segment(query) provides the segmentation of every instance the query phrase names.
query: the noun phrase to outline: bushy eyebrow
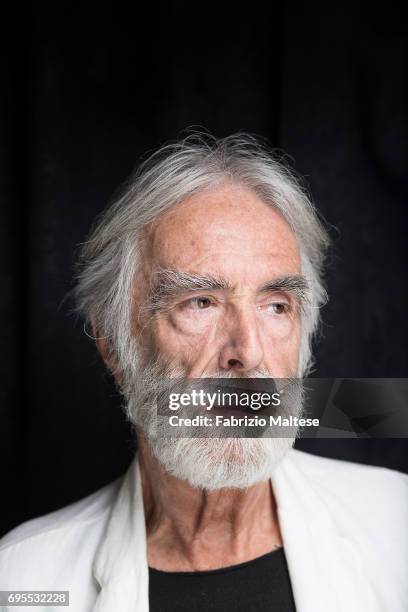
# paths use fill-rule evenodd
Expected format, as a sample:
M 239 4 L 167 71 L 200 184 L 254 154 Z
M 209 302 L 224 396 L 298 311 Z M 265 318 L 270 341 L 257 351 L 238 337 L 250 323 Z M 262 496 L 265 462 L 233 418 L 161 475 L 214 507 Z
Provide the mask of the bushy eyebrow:
M 278 292 L 276 291 L 288 292 L 294 295 L 301 307 L 305 307 L 310 297 L 310 288 L 307 279 L 301 275 L 285 275 L 275 279 L 266 283 L 261 287 L 260 292 L 265 293 Z
M 172 269 L 166 269 L 160 268 L 155 271 L 152 276 L 149 296 L 145 308 L 152 313 L 160 311 L 168 307 L 169 300 L 176 297 L 181 294 L 196 291 L 221 291 L 230 290 L 234 287 L 227 280 L 217 277 L 211 275 L 207 276 L 194 274 Z M 280 291 L 289 292 L 293 294 L 302 309 L 307 302 L 309 294 L 309 286 L 307 280 L 301 275 L 285 275 L 264 283 L 259 291 L 262 293 L 268 293 Z

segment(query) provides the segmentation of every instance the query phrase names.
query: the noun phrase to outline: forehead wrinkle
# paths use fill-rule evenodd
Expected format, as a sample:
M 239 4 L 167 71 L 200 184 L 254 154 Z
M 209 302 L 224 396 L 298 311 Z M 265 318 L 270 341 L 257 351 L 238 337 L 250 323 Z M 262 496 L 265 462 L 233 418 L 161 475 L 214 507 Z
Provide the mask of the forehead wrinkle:
M 213 254 L 215 246 L 220 245 L 227 250 L 233 248 L 239 255 L 244 251 L 251 255 L 262 257 L 265 249 L 261 247 L 275 243 L 275 249 L 293 253 L 297 251 L 297 242 L 291 227 L 282 215 L 276 209 L 265 202 L 250 189 L 228 184 L 205 190 L 193 194 L 170 209 L 150 227 L 149 249 L 152 260 L 160 261 L 167 265 L 179 267 L 189 263 L 190 256 L 202 253 Z

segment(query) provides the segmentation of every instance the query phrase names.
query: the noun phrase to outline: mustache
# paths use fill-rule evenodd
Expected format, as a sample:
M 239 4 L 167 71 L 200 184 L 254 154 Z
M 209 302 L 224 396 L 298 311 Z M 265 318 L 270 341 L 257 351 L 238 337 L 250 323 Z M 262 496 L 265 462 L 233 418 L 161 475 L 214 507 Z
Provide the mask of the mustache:
M 127 373 L 124 377 L 121 392 L 128 401 L 138 396 L 139 405 L 146 405 L 171 392 L 176 390 L 177 385 L 199 384 L 199 380 L 212 379 L 215 382 L 225 380 L 225 385 L 231 385 L 227 381 L 237 380 L 237 384 L 245 384 L 246 379 L 253 389 L 257 390 L 255 380 L 267 379 L 266 385 L 277 390 L 292 390 L 303 386 L 303 381 L 296 376 L 290 376 L 283 378 L 277 378 L 266 368 L 258 367 L 241 373 L 234 370 L 207 369 L 202 371 L 200 376 L 190 376 L 187 367 L 180 364 L 175 364 L 161 355 L 156 353 L 145 366 L 140 363 L 134 364 L 127 369 Z M 211 385 L 211 380 L 207 382 Z
M 133 370 L 130 375 L 125 389 L 123 389 L 123 393 L 128 399 L 138 394 L 140 403 L 149 402 L 173 391 L 180 385 L 184 384 L 187 390 L 190 383 L 200 384 L 198 380 L 203 380 L 203 387 L 211 385 L 211 380 L 225 381 L 226 386 L 228 381 L 239 380 L 245 385 L 245 379 L 251 385 L 251 381 L 267 379 L 266 383 L 271 388 L 281 390 L 298 388 L 302 386 L 302 380 L 296 377 L 275 378 L 266 368 L 255 368 L 250 371 L 239 373 L 235 371 L 215 370 L 202 371 L 201 376 L 190 377 L 186 369 L 179 365 L 175 365 L 160 356 L 145 366 L 137 368 L 137 373 Z M 257 389 L 255 382 L 248 388 Z
M 212 370 L 203 370 L 199 375 L 189 376 L 187 368 L 180 366 L 176 366 L 168 360 L 160 356 L 158 356 L 149 363 L 146 367 L 141 368 L 141 372 L 145 372 L 148 376 L 153 375 L 159 378 L 176 378 L 185 379 L 194 378 L 196 379 L 201 378 L 228 379 L 239 378 L 243 379 L 258 378 L 274 378 L 273 374 L 265 368 L 255 368 L 251 370 L 242 372 L 237 372 L 233 370 L 222 370 L 218 369 Z

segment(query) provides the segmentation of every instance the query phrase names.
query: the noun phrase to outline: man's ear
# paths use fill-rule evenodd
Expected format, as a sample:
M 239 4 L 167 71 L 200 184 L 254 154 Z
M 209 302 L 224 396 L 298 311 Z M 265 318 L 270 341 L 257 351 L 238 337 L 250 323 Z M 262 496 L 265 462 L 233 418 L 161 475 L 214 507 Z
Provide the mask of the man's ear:
M 99 332 L 96 326 L 92 323 L 93 336 L 95 340 L 96 345 L 101 356 L 106 366 L 110 371 L 114 377 L 116 382 L 120 387 L 122 378 L 114 352 L 110 346 L 109 339 Z

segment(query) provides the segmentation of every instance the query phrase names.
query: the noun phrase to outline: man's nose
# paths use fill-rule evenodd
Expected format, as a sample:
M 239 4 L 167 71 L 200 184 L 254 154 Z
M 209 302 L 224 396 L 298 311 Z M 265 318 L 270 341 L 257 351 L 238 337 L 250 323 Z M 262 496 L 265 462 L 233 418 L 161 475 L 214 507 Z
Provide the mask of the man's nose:
M 263 345 L 255 312 L 246 311 L 237 312 L 231 313 L 231 320 L 226 324 L 224 332 L 224 343 L 220 351 L 219 364 L 221 370 L 229 371 L 246 372 L 262 366 L 264 355 Z

